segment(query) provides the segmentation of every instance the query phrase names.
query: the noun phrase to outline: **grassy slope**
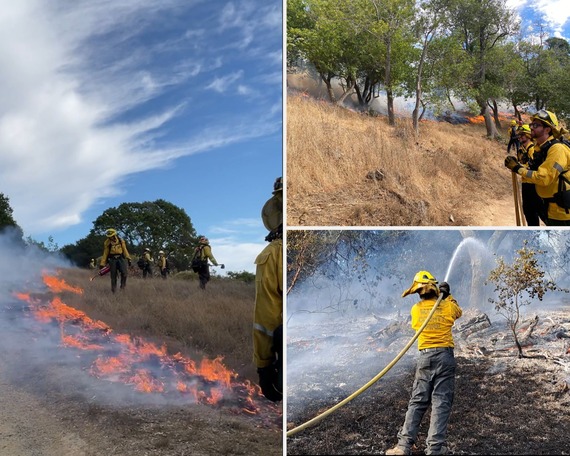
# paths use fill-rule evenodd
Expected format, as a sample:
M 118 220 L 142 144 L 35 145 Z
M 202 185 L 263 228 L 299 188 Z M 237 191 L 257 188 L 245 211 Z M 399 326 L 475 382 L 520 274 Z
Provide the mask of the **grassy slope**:
M 511 175 L 502 164 L 507 151 L 504 141 L 487 140 L 483 123 L 454 125 L 444 122 L 426 121 L 421 124 L 419 137 L 415 138 L 410 119 L 398 119 L 395 127 L 389 126 L 385 117 L 371 117 L 300 94 L 289 94 L 287 101 L 287 216 L 289 225 L 372 226 L 505 226 L 514 225 L 512 187 Z M 379 170 L 385 176 L 380 180 L 367 179 L 367 173 Z M 491 218 L 492 206 L 498 206 L 497 217 Z M 508 128 L 506 121 L 501 131 L 505 134 Z

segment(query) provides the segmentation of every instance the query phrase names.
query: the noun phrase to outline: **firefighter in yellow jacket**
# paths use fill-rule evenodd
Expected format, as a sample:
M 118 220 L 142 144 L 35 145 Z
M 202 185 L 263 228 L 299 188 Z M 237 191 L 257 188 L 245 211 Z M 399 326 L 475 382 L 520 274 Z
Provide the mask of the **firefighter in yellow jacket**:
M 283 273 L 282 210 L 283 206 L 282 189 L 282 178 L 278 178 L 274 184 L 273 196 L 263 206 L 261 214 L 264 225 L 269 232 L 265 239 L 269 244 L 260 252 L 255 261 L 256 267 L 256 289 L 253 328 L 254 360 L 259 377 L 259 384 L 265 397 L 274 402 L 282 400 L 283 316 Z
M 415 276 L 411 287 L 402 293 L 402 297 L 417 292 L 422 299 L 411 308 L 411 326 L 416 331 L 422 326 L 442 292 L 442 299 L 432 317 L 418 338 L 419 359 L 417 364 L 412 393 L 403 425 L 398 434 L 398 444 L 393 448 L 386 451 L 386 455 L 409 455 L 417 439 L 421 421 L 427 409 L 431 406 L 430 424 L 427 436 L 425 454 L 432 455 L 447 454 L 447 428 L 454 396 L 456 363 L 454 356 L 454 343 L 451 331 L 454 321 L 462 315 L 462 310 L 450 293 L 449 286 L 446 282 L 438 283 L 429 271 L 419 271 Z
M 522 208 L 528 226 L 539 226 L 543 203 L 541 198 L 537 195 L 535 184 L 522 176 Z M 530 126 L 527 124 L 522 124 L 517 130 L 519 137 L 520 146 L 517 152 L 517 158 L 520 163 L 531 169 L 534 165 L 534 144 L 532 137 Z
M 212 253 L 211 247 L 208 240 L 205 236 L 201 236 L 199 240 L 199 244 L 195 251 L 195 257 L 198 257 L 201 261 L 201 263 L 198 271 L 199 277 L 200 288 L 205 290 L 207 282 L 210 280 L 209 259 L 214 266 L 218 266 L 218 263 L 214 257 Z M 225 265 L 221 264 L 221 268 L 224 269 Z
M 119 237 L 116 230 L 112 228 L 106 230 L 106 234 L 107 238 L 104 242 L 103 256 L 102 254 L 99 268 L 102 269 L 108 262 L 110 267 L 112 292 L 115 293 L 116 289 L 118 272 L 121 277 L 120 284 L 120 288 L 124 289 L 126 286 L 128 272 L 127 261 L 129 266 L 131 265 L 131 259 L 124 240 Z
M 560 138 L 561 134 L 564 130 L 559 127 L 556 115 L 551 111 L 541 110 L 532 116 L 532 122 L 530 126 L 532 137 L 535 141 L 534 160 L 534 166 L 526 167 L 520 164 L 516 157 L 508 156 L 505 160 L 505 166 L 513 172 L 525 177 L 527 181 L 535 184 L 537 193 L 542 199 L 544 203 L 543 210 L 543 219 L 547 226 L 570 226 L 570 208 L 565 208 L 559 205 L 559 201 L 555 201 L 555 195 L 559 190 L 559 176 L 564 172 L 570 169 L 570 149 L 556 138 Z M 563 183 L 563 190 L 568 189 L 567 185 Z

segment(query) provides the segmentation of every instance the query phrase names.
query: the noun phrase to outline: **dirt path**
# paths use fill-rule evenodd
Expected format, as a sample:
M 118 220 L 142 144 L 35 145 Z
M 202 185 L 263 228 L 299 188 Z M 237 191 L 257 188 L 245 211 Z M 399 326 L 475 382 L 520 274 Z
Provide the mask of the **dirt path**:
M 37 455 L 46 456 L 83 456 L 87 454 L 88 445 L 69 424 L 63 423 L 48 410 L 43 403 L 31 394 L 9 383 L 0 371 L 0 412 L 0 454 L 15 456 L 33 456 Z
M 171 456 L 224 454 L 243 455 L 281 455 L 281 430 L 265 420 L 269 417 L 255 417 L 231 414 L 227 410 L 201 405 L 135 405 L 126 403 L 108 404 L 98 403 L 108 386 L 104 384 L 94 390 L 90 390 L 91 397 L 86 396 L 87 391 L 77 385 L 74 377 L 82 377 L 81 373 L 71 373 L 68 369 L 57 366 L 53 368 L 37 369 L 18 379 L 12 374 L 0 373 L 0 456 L 97 456 L 101 455 L 128 456 L 147 456 L 166 455 Z

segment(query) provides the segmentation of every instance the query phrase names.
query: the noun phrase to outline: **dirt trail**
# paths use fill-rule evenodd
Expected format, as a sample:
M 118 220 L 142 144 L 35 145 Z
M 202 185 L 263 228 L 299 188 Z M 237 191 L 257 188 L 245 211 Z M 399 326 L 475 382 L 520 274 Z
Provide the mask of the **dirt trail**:
M 118 403 L 98 403 L 108 386 L 104 384 L 87 394 L 85 388 L 76 386 L 76 378 L 86 374 L 60 366 L 53 366 L 19 374 L 0 372 L 0 456 L 97 456 L 101 455 L 124 456 L 145 456 L 166 455 L 170 456 L 222 454 L 247 455 L 281 455 L 281 430 L 263 421 L 268 417 L 255 417 L 231 414 L 226 409 L 218 409 L 203 405 L 138 405 Z M 2 366 L 7 358 L 2 354 L 0 359 Z
M 29 393 L 9 383 L 0 371 L 0 401 L 2 405 L 0 409 L 0 454 L 15 456 L 33 456 L 37 455 L 48 456 L 83 456 L 87 454 L 88 445 L 68 423 L 64 423 L 50 412 L 40 400 Z

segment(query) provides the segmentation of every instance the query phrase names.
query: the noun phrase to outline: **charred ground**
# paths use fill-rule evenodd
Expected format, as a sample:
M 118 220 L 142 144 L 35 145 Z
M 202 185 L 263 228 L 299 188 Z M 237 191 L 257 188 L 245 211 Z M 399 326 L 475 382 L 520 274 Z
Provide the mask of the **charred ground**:
M 569 407 L 570 360 L 568 332 L 570 321 L 567 311 L 555 317 L 543 315 L 540 322 L 525 341 L 525 354 L 533 357 L 519 359 L 514 352 L 506 329 L 496 322 L 490 327 L 472 334 L 455 336 L 457 361 L 456 394 L 449 426 L 449 446 L 452 454 L 569 454 L 568 437 L 570 432 Z M 381 454 L 396 444 L 398 431 L 403 421 L 413 381 L 414 369 L 412 363 L 402 366 L 396 365 L 389 376 L 381 380 L 364 393 L 314 426 L 287 438 L 287 451 L 289 455 L 312 454 Z M 328 378 L 327 384 L 336 385 L 327 391 L 326 400 L 321 392 L 326 388 L 307 384 L 297 385 L 289 392 L 288 413 L 288 428 L 292 429 L 330 408 L 355 390 L 345 371 L 337 366 L 329 371 L 321 372 L 318 378 Z M 422 423 L 415 454 L 423 454 L 429 421 L 429 409 Z M 350 375 L 359 370 L 370 370 L 364 362 L 360 368 L 352 366 Z

